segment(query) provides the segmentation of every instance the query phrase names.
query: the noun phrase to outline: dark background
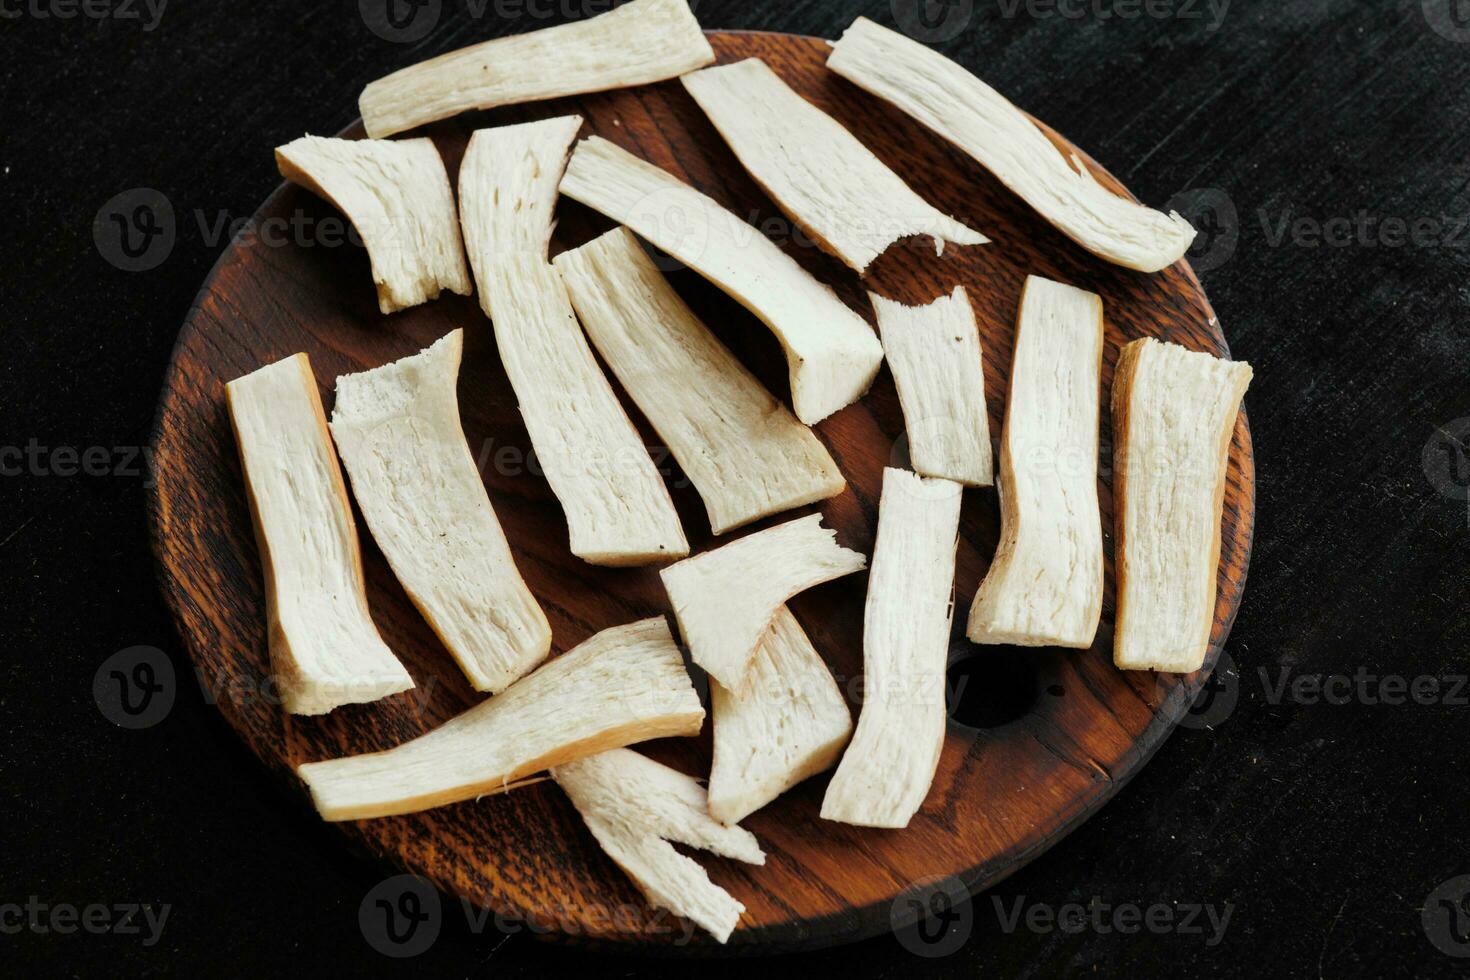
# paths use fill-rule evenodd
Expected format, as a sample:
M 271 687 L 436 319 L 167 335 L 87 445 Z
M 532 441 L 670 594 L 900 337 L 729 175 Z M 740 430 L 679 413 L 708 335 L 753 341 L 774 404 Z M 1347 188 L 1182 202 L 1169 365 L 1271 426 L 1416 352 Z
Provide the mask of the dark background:
M 968 943 L 948 957 L 920 958 L 891 936 L 765 966 L 895 977 L 928 970 L 950 976 L 1449 976 L 1466 966 L 1435 946 L 1470 952 L 1432 891 L 1469 869 L 1464 691 L 1448 679 L 1428 704 L 1381 704 L 1382 678 L 1464 678 L 1470 633 L 1465 438 L 1470 431 L 1470 232 L 1470 20 L 1454 21 L 1455 4 L 1358 0 L 1235 0 L 1218 20 L 1206 0 L 1154 4 L 1155 17 L 1111 0 L 1074 3 L 1075 19 L 1046 5 L 977 0 L 931 33 L 937 45 L 1091 152 L 1151 205 L 1173 201 L 1207 230 L 1198 266 L 1235 354 L 1256 366 L 1249 405 L 1259 472 L 1258 527 L 1249 585 L 1231 641 L 1213 726 L 1182 728 L 1097 817 L 970 908 Z M 200 695 L 156 588 L 144 517 L 145 476 L 130 457 L 145 444 L 176 328 L 225 240 L 207 233 L 213 221 L 246 218 L 279 181 L 268 149 L 304 132 L 334 133 L 352 120 L 362 84 L 404 64 L 493 35 L 534 29 L 607 4 L 577 0 L 490 1 L 479 19 L 454 0 L 422 41 L 394 44 L 370 31 L 355 2 L 170 2 L 153 30 L 147 8 L 116 0 L 102 20 L 55 0 L 0 0 L 0 446 L 46 449 L 0 479 L 0 786 L 0 902 L 170 904 L 160 942 L 119 935 L 0 934 L 0 974 L 330 975 L 405 970 L 367 945 L 356 922 L 359 901 L 388 871 L 359 861 L 266 776 Z M 555 949 L 524 934 L 473 933 L 453 905 L 437 943 L 407 967 L 428 975 L 646 974 L 689 969 Z M 1218 946 L 1199 935 L 1004 931 L 994 903 L 1060 904 L 1230 904 L 1230 926 Z M 137 645 L 160 647 L 178 671 L 178 699 L 163 722 L 139 732 L 114 727 L 94 704 L 93 677 L 109 655 Z M 157 189 L 177 211 L 178 242 L 151 272 L 119 271 L 94 246 L 92 220 L 110 197 L 137 187 Z M 836 36 L 856 14 L 913 24 L 911 1 L 702 0 L 703 24 Z M 1326 700 L 1292 683 L 1316 675 L 1359 677 Z M 95 448 L 93 475 L 72 474 L 58 447 Z M 705 963 L 704 974 L 742 976 L 747 964 Z

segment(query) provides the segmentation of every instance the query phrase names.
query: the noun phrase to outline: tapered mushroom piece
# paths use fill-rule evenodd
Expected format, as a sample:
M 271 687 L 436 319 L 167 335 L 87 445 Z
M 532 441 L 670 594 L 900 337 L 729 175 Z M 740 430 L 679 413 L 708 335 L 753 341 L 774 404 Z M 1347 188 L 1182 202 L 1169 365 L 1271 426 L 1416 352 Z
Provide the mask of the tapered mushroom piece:
M 694 779 L 631 750 L 618 749 L 555 768 L 551 775 L 570 798 L 603 850 L 625 871 L 654 907 L 665 908 L 698 924 L 723 945 L 738 923 L 745 907 L 725 890 L 713 884 L 700 864 L 676 851 L 670 841 L 754 865 L 763 865 L 766 858 L 755 837 L 743 829 L 718 823 L 708 812 L 705 790 Z
M 389 314 L 437 298 L 444 289 L 467 296 L 473 291 L 461 241 L 454 200 L 442 159 L 431 140 L 348 140 L 305 136 L 275 150 L 281 176 L 326 198 L 351 220 L 367 250 L 382 314 Z
M 846 483 L 823 443 L 774 398 L 688 308 L 627 228 L 619 228 L 580 248 L 558 256 L 556 263 L 585 329 L 604 360 L 661 437 L 703 498 L 715 535 L 768 516 L 837 495 Z
M 709 785 L 709 812 L 722 823 L 734 824 L 802 781 L 835 765 L 852 732 L 851 715 L 831 672 L 792 613 L 782 605 L 758 649 L 743 692 L 738 696 L 711 679 L 711 692 L 714 750 Z
M 595 359 L 578 324 L 562 280 L 551 266 L 535 255 L 522 254 L 499 259 L 481 276 L 482 300 L 494 323 L 496 342 L 542 468 L 568 519 L 571 553 L 594 565 L 631 566 L 684 557 L 690 549 L 668 490 L 641 439 Z
M 882 347 L 867 323 L 763 234 L 694 188 L 604 139 L 592 137 L 578 144 L 562 181 L 561 192 L 619 222 L 705 277 L 761 319 L 777 335 L 787 355 L 795 414 L 804 422 L 812 425 L 857 400 L 868 390 L 882 362 Z
M 967 636 L 978 643 L 1087 648 L 1093 643 L 1101 614 L 1103 591 L 1102 535 L 1097 483 L 1103 314 L 1099 296 L 1032 275 L 1025 283 L 1018 322 L 998 477 L 1002 530 L 996 554 L 971 608 Z
M 1115 374 L 1112 402 L 1114 426 L 1114 487 L 1117 606 L 1114 647 L 1118 667 L 1188 673 L 1202 668 L 1214 619 L 1223 499 L 1231 440 L 1242 399 L 1252 379 L 1252 367 L 1145 338 L 1124 346 Z
M 319 813 L 328 821 L 356 820 L 410 813 L 502 792 L 544 770 L 616 748 L 650 739 L 698 735 L 705 715 L 665 620 L 657 618 L 603 631 L 496 696 L 418 738 L 387 751 L 301 765 L 296 772 L 306 782 Z
M 947 479 L 971 486 L 989 486 L 994 483 L 990 428 L 985 395 L 981 343 L 971 304 L 964 287 L 956 287 L 953 293 L 926 306 L 912 307 L 872 294 L 887 361 L 893 373 L 904 415 L 909 454 L 914 471 L 924 476 Z
M 864 569 L 865 556 L 836 544 L 835 531 L 821 527 L 821 514 L 814 514 L 749 535 L 731 543 L 665 568 L 660 572 L 681 631 L 695 661 L 718 682 L 739 696 L 745 691 L 755 656 L 779 609 L 794 596 L 817 585 Z
M 550 651 L 551 633 L 547 619 L 519 572 L 462 431 L 455 388 L 464 337 L 457 329 L 421 353 L 373 370 L 340 378 L 331 428 L 359 505 L 373 535 L 403 587 L 477 690 L 498 692 L 541 662 Z
M 961 245 L 985 244 L 989 239 L 929 205 L 842 125 L 792 90 L 765 62 L 755 58 L 690 73 L 680 79 L 750 174 L 785 212 L 824 249 L 861 274 L 896 241 L 906 236 L 929 235 L 941 254 L 946 240 Z
M 602 15 L 525 34 L 485 41 L 405 68 L 365 86 L 358 104 L 368 136 L 382 138 L 467 111 L 635 86 L 671 78 L 714 62 L 715 56 L 686 0 L 633 0 Z
M 820 815 L 825 819 L 868 827 L 904 828 L 923 803 L 937 769 L 946 726 L 945 677 L 953 612 L 954 573 L 962 486 L 951 481 L 923 479 L 904 470 L 885 470 L 875 549 L 864 618 L 864 697 L 856 731 L 828 787 Z
M 237 441 L 265 582 L 268 649 L 274 678 L 288 713 L 306 715 L 324 714 L 344 704 L 371 702 L 414 687 L 411 677 L 380 637 L 369 612 L 357 533 L 338 461 L 331 446 L 321 401 L 308 357 L 303 352 L 226 384 L 226 396 Z
M 1075 155 L 1070 163 L 1027 115 L 963 67 L 919 42 L 859 17 L 832 49 L 827 64 L 832 71 L 890 103 L 966 152 L 1064 234 L 1092 253 L 1115 264 L 1144 272 L 1156 272 L 1183 258 L 1197 232 L 1178 213 L 1163 214 L 1104 189 Z

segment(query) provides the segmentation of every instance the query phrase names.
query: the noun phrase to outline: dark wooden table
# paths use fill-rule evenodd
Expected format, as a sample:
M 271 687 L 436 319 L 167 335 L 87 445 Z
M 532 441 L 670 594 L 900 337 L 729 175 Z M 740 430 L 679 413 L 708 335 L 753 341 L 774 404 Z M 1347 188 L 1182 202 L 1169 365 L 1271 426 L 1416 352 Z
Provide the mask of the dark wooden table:
M 1258 526 L 1249 586 L 1214 698 L 1099 815 L 1033 865 L 962 909 L 936 943 L 909 932 L 770 966 L 856 975 L 1451 976 L 1470 945 L 1465 814 L 1470 805 L 1464 746 L 1470 646 L 1470 493 L 1470 194 L 1470 20 L 1454 20 L 1455 2 L 1309 0 L 1275 3 L 978 0 L 916 11 L 922 3 L 701 0 L 705 25 L 835 35 L 858 13 L 905 26 L 950 53 L 1094 154 L 1148 203 L 1175 205 L 1208 230 L 1194 257 L 1234 352 L 1257 368 L 1249 404 L 1258 462 Z M 0 963 L 13 975 L 279 975 L 416 971 L 423 975 L 684 974 L 688 965 L 597 958 L 535 941 L 529 929 L 477 918 L 446 901 L 435 942 L 406 964 L 382 955 L 359 927 L 358 908 L 383 877 L 274 783 L 221 722 L 208 698 L 263 696 L 197 684 L 157 594 L 143 517 L 146 446 L 163 367 L 188 304 L 231 231 L 278 182 L 267 148 L 304 132 L 333 133 L 352 119 L 361 84 L 417 57 L 607 8 L 602 0 L 431 0 L 399 29 L 370 14 L 375 2 L 150 5 L 140 1 L 5 0 L 0 6 L 0 314 L 8 349 L 0 364 L 0 782 Z M 136 731 L 117 727 L 113 670 L 161 689 Z M 147 203 L 175 230 L 125 252 L 109 217 Z M 161 934 L 119 906 L 169 906 Z M 701 964 L 707 975 L 746 976 L 746 965 Z

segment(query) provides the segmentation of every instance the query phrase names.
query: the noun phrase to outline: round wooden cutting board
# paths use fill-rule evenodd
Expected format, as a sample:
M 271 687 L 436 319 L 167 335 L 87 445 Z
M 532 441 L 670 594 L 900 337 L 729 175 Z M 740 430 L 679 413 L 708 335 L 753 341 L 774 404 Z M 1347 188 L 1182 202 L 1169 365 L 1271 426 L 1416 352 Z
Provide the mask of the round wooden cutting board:
M 317 819 L 292 768 L 301 763 L 392 747 L 441 723 L 479 700 L 394 579 L 359 519 L 375 621 L 415 678 L 417 690 L 321 718 L 290 718 L 270 694 L 261 572 L 223 393 L 223 383 L 301 350 L 309 354 L 329 412 L 335 378 L 416 352 L 457 326 L 466 329 L 466 351 L 459 389 L 464 428 L 523 574 L 551 618 L 558 654 L 605 628 L 669 611 L 655 569 L 599 570 L 572 557 L 561 509 L 538 471 L 488 323 L 472 298 L 450 296 L 389 318 L 380 315 L 364 250 L 340 243 L 341 218 L 306 190 L 283 185 L 222 256 L 182 327 L 164 388 L 157 425 L 151 529 L 164 590 L 196 667 L 229 724 L 301 800 L 300 819 Z M 996 492 L 967 490 L 962 517 L 951 650 L 952 722 L 928 801 L 905 831 L 866 830 L 817 819 L 826 777 L 812 779 L 745 821 L 770 855 L 762 868 L 698 855 L 714 879 L 748 908 L 728 948 L 794 949 L 856 940 L 915 914 L 899 897 L 915 883 L 951 876 L 977 892 L 1018 869 L 1088 817 L 1144 764 L 1197 695 L 1233 623 L 1244 585 L 1254 518 L 1254 465 L 1244 413 L 1231 446 L 1213 635 L 1206 671 L 1186 677 L 1120 672 L 1111 665 L 1112 571 L 1096 646 L 1088 652 L 975 647 L 962 636 L 968 608 L 997 544 Z M 579 112 L 586 128 L 689 181 L 760 228 L 871 320 L 866 289 L 910 303 L 928 302 L 963 283 L 972 297 L 981 329 L 993 436 L 1001 433 L 1018 300 L 1025 275 L 1038 274 L 1100 293 L 1106 312 L 1100 493 L 1108 551 L 1112 550 L 1111 445 L 1107 398 L 1120 345 L 1147 335 L 1227 357 L 1226 344 L 1200 284 L 1184 262 L 1152 277 L 1110 266 L 1075 247 L 961 152 L 825 69 L 826 41 L 786 35 L 720 32 L 710 36 L 722 62 L 760 56 L 802 94 L 843 123 L 933 205 L 993 238 L 993 245 L 935 252 L 928 239 L 897 243 L 863 281 L 804 240 L 763 196 L 678 82 L 469 115 L 429 128 L 454 177 L 473 129 Z M 552 937 L 602 945 L 670 947 L 686 932 L 655 911 L 598 847 L 559 788 L 545 781 L 504 795 L 407 816 L 338 825 L 355 845 L 484 908 L 527 920 Z M 849 480 L 849 490 L 819 507 L 842 544 L 871 555 L 882 469 L 906 464 L 901 413 L 890 373 L 884 369 L 869 396 L 816 427 Z M 858 710 L 866 575 L 855 575 L 801 595 L 790 604 Z M 784 358 L 769 329 L 690 271 L 677 270 L 671 280 L 706 322 L 782 399 L 789 396 Z M 702 504 L 677 467 L 656 449 L 696 553 L 712 544 Z M 563 199 L 554 253 L 579 244 L 612 226 L 602 217 Z M 699 777 L 709 772 L 709 724 L 702 737 L 639 747 Z M 1126 195 L 1118 181 L 1088 161 L 1103 184 Z M 718 948 L 701 933 L 682 950 Z M 761 522 L 757 529 L 812 511 L 808 508 Z M 629 403 L 651 447 L 658 440 Z M 271 146 L 261 145 L 258 166 L 269 166 Z

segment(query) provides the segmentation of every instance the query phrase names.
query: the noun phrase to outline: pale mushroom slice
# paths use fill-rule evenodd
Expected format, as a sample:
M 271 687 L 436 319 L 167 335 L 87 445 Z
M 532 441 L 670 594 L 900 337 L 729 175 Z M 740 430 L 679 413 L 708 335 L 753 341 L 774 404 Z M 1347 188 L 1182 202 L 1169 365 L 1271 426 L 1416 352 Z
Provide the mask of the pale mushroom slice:
M 926 235 L 935 239 L 936 252 L 941 255 L 946 241 L 961 245 L 984 245 L 989 239 L 928 204 L 840 123 L 795 93 L 763 60 L 752 58 L 683 75 L 681 81 L 750 174 L 783 211 L 820 246 L 861 274 L 895 242 L 907 236 Z
M 659 738 L 697 735 L 705 715 L 664 618 L 655 618 L 603 631 L 504 691 L 426 734 L 390 750 L 301 765 L 296 771 L 308 787 L 318 811 L 326 821 L 358 820 L 403 814 L 500 793 L 542 771 L 632 743 Z
M 822 442 L 758 381 L 688 308 L 627 228 L 618 228 L 582 247 L 558 256 L 554 263 L 564 279 L 583 326 L 601 356 L 664 441 L 705 502 L 713 532 L 718 535 L 761 518 L 835 496 L 845 488 L 845 480 Z
M 579 116 L 567 116 L 529 123 L 477 130 L 471 135 L 459 172 L 459 204 L 464 243 L 477 280 L 483 282 L 487 268 L 499 258 L 520 253 L 534 254 L 546 260 L 553 229 L 558 187 L 574 139 L 584 120 Z
M 990 486 L 994 483 L 992 451 L 984 385 L 982 347 L 972 307 L 964 287 L 958 287 L 950 294 L 926 306 L 912 307 L 872 294 L 885 354 L 896 384 L 904 414 L 909 456 L 914 470 L 920 475 L 951 480 L 969 486 Z
M 538 31 L 486 41 L 407 67 L 366 85 L 358 104 L 369 137 L 385 137 L 467 111 L 630 87 L 665 80 L 715 62 L 715 55 L 686 0 L 633 0 L 599 16 Z
M 1183 258 L 1197 232 L 1176 212 L 1165 214 L 1119 196 L 1101 186 L 1075 154 L 1070 163 L 1027 115 L 962 66 L 919 42 L 859 17 L 833 48 L 826 64 L 832 71 L 890 103 L 967 153 L 1059 230 L 1087 250 L 1110 262 L 1143 272 L 1156 272 Z
M 578 143 L 561 184 L 560 192 L 619 222 L 715 284 L 761 319 L 778 337 L 787 355 L 795 414 L 804 422 L 812 425 L 860 398 L 869 388 L 881 364 L 883 351 L 873 330 L 833 292 L 755 228 L 692 187 L 604 139 L 595 136 Z
M 421 353 L 370 371 L 339 378 L 331 429 L 359 505 L 374 537 L 404 589 L 478 691 L 499 692 L 540 663 L 550 651 L 551 631 L 546 616 L 521 577 L 462 430 L 455 388 L 463 345 L 462 330 L 455 330 Z
M 1114 645 L 1115 661 L 1119 668 L 1189 673 L 1202 668 L 1214 620 L 1222 511 L 1230 445 L 1242 399 L 1252 379 L 1252 367 L 1146 338 L 1123 347 L 1113 386 L 1115 547 L 1117 584 L 1117 614 Z
M 268 651 L 275 682 L 289 714 L 322 715 L 342 705 L 369 702 L 413 688 L 413 680 L 379 635 L 368 608 L 358 537 L 339 464 L 332 449 L 317 385 L 307 355 L 301 352 L 226 384 L 226 397 L 237 442 L 264 579 Z
M 761 808 L 797 784 L 835 765 L 852 733 L 851 714 L 833 675 L 792 613 L 782 605 L 758 649 L 743 693 L 737 696 L 714 680 L 710 682 L 713 731 L 713 762 L 709 782 L 709 813 L 724 824 L 734 824 Z
M 721 547 L 667 567 L 660 573 L 693 660 L 717 681 L 736 694 L 744 694 L 754 657 L 778 610 L 792 597 L 812 587 L 864 569 L 865 556 L 837 545 L 834 530 L 821 527 L 822 515 L 813 514 L 752 534 Z
M 1103 594 L 1103 554 L 1097 480 L 1103 311 L 1098 295 L 1031 275 L 1024 288 L 1018 320 L 998 478 L 1002 528 L 996 554 L 971 608 L 967 634 L 976 643 L 1086 648 L 1092 645 L 1100 619 Z
M 465 260 L 454 199 L 442 158 L 431 140 L 349 140 L 306 136 L 275 149 L 278 168 L 283 177 L 323 197 L 343 212 L 355 227 L 368 252 L 381 312 L 387 314 L 425 303 L 446 289 L 467 297 L 473 291 Z
M 828 787 L 820 813 L 823 819 L 862 826 L 897 829 L 906 827 L 927 796 L 938 766 L 947 720 L 945 680 L 953 612 L 954 575 L 962 486 L 950 481 L 922 478 L 906 470 L 885 469 L 874 555 L 865 608 L 864 631 L 864 696 L 856 730 Z
M 492 319 L 497 345 L 543 470 L 568 519 L 571 552 L 589 563 L 608 566 L 633 566 L 688 556 L 690 548 L 666 485 L 627 414 L 596 361 L 579 326 L 560 275 L 543 259 L 532 254 L 503 257 L 481 273 L 481 299 Z
M 726 943 L 745 908 L 724 889 L 712 883 L 704 869 L 692 859 L 677 852 L 670 841 L 754 865 L 763 865 L 766 857 L 754 836 L 741 828 L 721 824 L 709 815 L 705 790 L 693 778 L 628 749 L 617 749 L 554 768 L 552 775 L 571 800 L 600 846 L 629 877 L 655 908 L 665 908 L 707 930 L 719 943 Z

